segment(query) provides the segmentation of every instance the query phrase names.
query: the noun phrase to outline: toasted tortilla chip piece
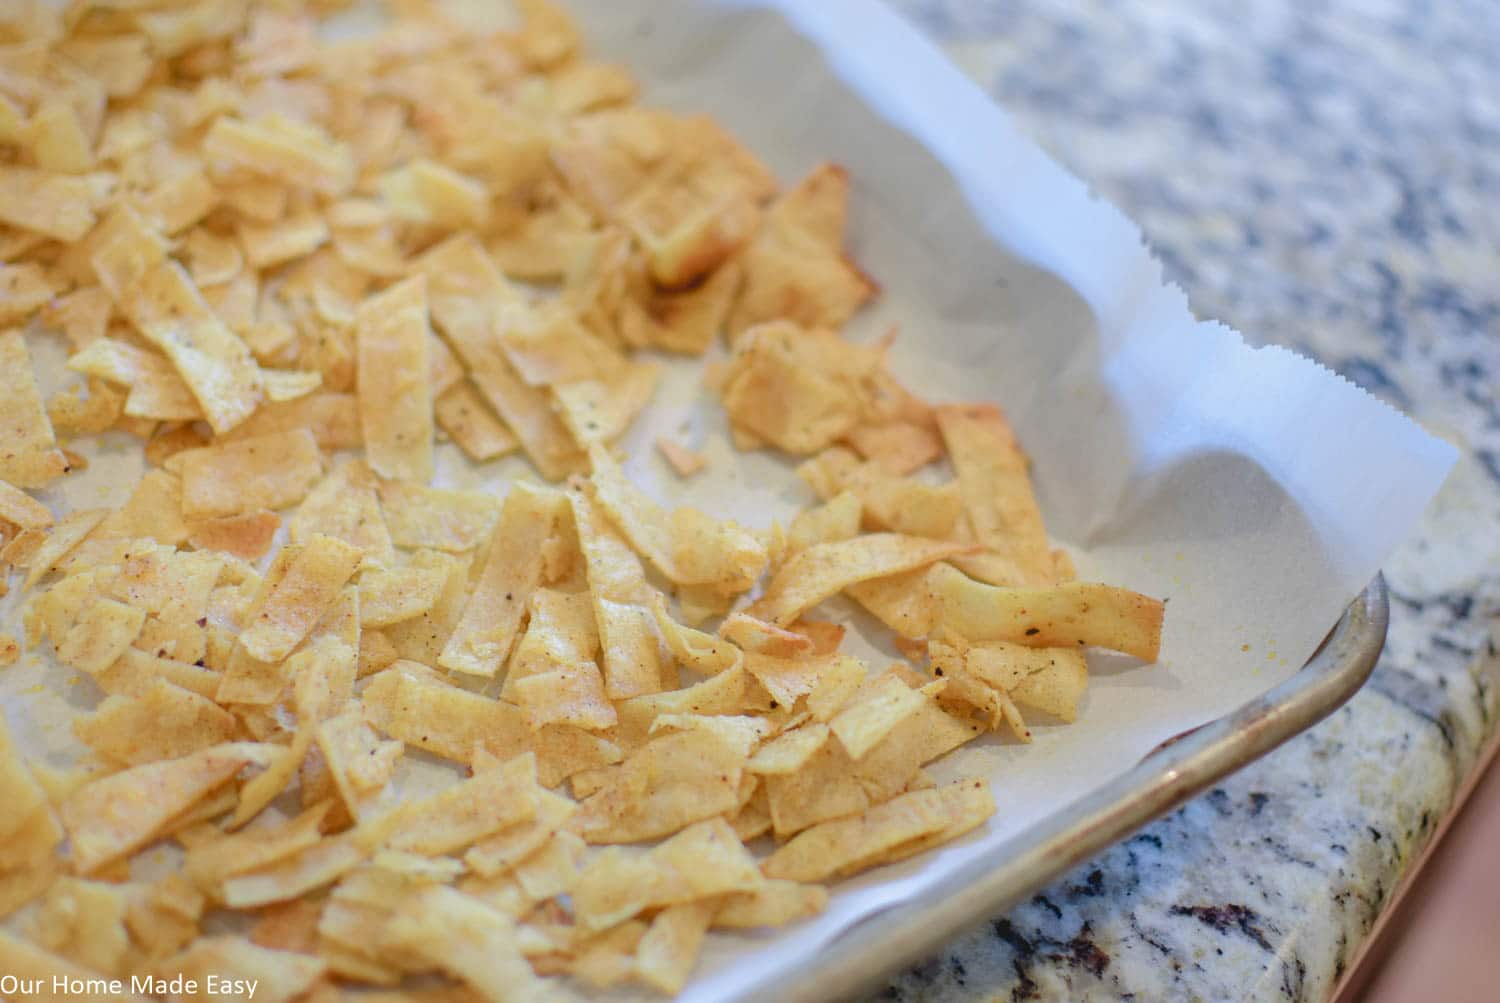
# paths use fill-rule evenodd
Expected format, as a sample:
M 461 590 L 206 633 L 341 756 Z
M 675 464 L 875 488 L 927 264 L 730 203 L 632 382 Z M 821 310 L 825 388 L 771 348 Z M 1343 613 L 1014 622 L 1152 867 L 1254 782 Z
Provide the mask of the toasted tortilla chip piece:
M 359 578 L 361 626 L 380 627 L 403 622 L 431 610 L 440 597 L 447 581 L 446 567 L 375 568 L 364 571 Z
M 1046 588 L 1007 588 L 981 584 L 953 568 L 939 567 L 931 582 L 940 602 L 943 628 L 971 641 L 1006 641 L 1036 647 L 1065 647 L 1093 645 L 1127 653 L 1150 663 L 1159 655 L 1164 604 L 1160 601 L 1122 588 L 1094 583 L 1069 582 Z
M 152 687 L 159 679 L 211 700 L 216 697 L 220 679 L 217 672 L 175 659 L 159 656 L 132 646 L 108 668 L 94 675 L 94 681 L 107 695 L 140 696 Z
M 272 950 L 254 944 L 240 936 L 226 936 L 200 938 L 183 952 L 160 963 L 156 970 L 159 978 L 170 978 L 180 975 L 195 980 L 198 985 L 207 986 L 211 977 L 221 984 L 252 986 L 255 999 L 263 998 L 269 1003 L 287 1003 L 305 993 L 325 972 L 326 964 L 320 959 L 292 952 Z M 231 996 L 235 994 L 221 991 L 220 995 Z
M 650 401 L 660 376 L 660 367 L 656 362 L 626 362 L 622 371 L 611 381 L 588 380 L 557 385 L 552 388 L 558 414 L 579 446 L 584 447 L 613 442 L 625 434 L 631 423 Z
M 746 764 L 746 769 L 758 774 L 771 775 L 784 775 L 793 773 L 805 766 L 809 759 L 821 749 L 831 734 L 828 726 L 819 722 L 813 722 L 783 733 L 760 749 Z
M 357 401 L 353 393 L 319 391 L 285 402 L 269 402 L 263 405 L 245 422 L 234 429 L 227 438 L 234 439 L 305 429 L 312 432 L 320 448 L 327 450 L 355 449 L 362 444 Z
M 921 692 L 910 687 L 896 674 L 888 673 L 870 681 L 859 689 L 851 700 L 829 721 L 829 727 L 852 759 L 859 760 L 906 718 L 917 712 L 927 699 Z
M 159 239 L 133 211 L 126 208 L 117 211 L 112 238 L 93 255 L 93 267 L 119 309 L 143 336 L 168 357 L 190 389 L 215 433 L 224 434 L 247 419 L 262 400 L 259 369 L 247 346 L 218 318 L 180 264 L 167 258 Z
M 462 234 L 444 242 L 417 259 L 417 268 L 427 277 L 429 302 L 433 320 L 466 365 L 475 387 L 520 441 L 522 448 L 543 476 L 555 481 L 584 466 L 584 457 L 553 410 L 544 390 L 526 385 L 509 362 L 494 338 L 494 320 L 502 311 L 520 304 L 519 294 L 508 285 L 482 247 L 471 234 Z
M 800 833 L 770 856 L 761 867 L 768 877 L 804 881 L 816 881 L 856 873 L 878 863 L 889 862 L 900 847 L 939 833 L 950 839 L 968 830 L 959 828 L 976 814 L 971 803 L 976 800 L 988 801 L 988 790 L 983 781 L 960 781 L 955 784 L 905 793 L 858 815 L 826 822 Z M 980 820 L 993 810 L 992 801 Z
M 388 481 L 379 484 L 378 494 L 392 541 L 400 547 L 429 549 L 459 553 L 472 549 L 491 536 L 500 508 L 493 496 L 482 492 L 431 488 L 415 484 Z
M 516 999 L 541 1000 L 551 994 L 519 951 L 512 917 L 452 888 L 431 885 L 414 894 L 407 909 L 395 917 L 385 929 L 385 938 L 392 948 L 415 957 L 463 981 L 492 1003 L 510 1003 Z
M 282 860 L 320 842 L 322 835 L 319 828 L 332 806 L 332 802 L 324 801 L 311 807 L 296 817 L 282 822 L 264 824 L 260 821 L 234 834 L 212 833 L 206 841 L 189 846 L 184 862 L 184 873 L 202 891 L 216 899 L 221 898 L 223 882 L 231 877 L 258 869 Z
M 604 739 L 575 728 L 552 726 L 533 732 L 526 726 L 522 710 L 506 701 L 491 699 L 435 679 L 425 667 L 399 662 L 375 676 L 362 695 L 362 706 L 366 717 L 381 733 L 456 762 L 471 763 L 477 748 L 505 761 L 530 750 L 536 753 L 539 782 L 553 788 L 569 776 L 580 771 L 619 762 L 622 757 L 618 748 Z
M 0 478 L 19 488 L 39 488 L 65 473 L 68 465 L 56 442 L 52 426 L 42 402 L 27 347 L 19 330 L 0 332 L 0 428 L 5 432 L 0 444 Z
M 210 160 L 229 167 L 240 168 L 270 179 L 296 186 L 305 186 L 323 194 L 336 195 L 346 191 L 355 180 L 356 168 L 350 149 L 344 144 L 331 140 L 315 126 L 274 112 L 249 122 L 228 117 L 218 118 L 204 140 L 203 149 Z
M 700 453 L 694 451 L 670 438 L 663 436 L 656 439 L 655 444 L 658 451 L 668 463 L 679 477 L 689 478 L 702 471 L 707 464 L 706 458 Z
M 937 430 L 926 423 L 902 420 L 877 425 L 867 424 L 856 427 L 847 435 L 847 440 L 863 458 L 876 463 L 893 476 L 905 476 L 941 458 L 944 454 L 943 442 Z
M 850 586 L 864 581 L 915 570 L 969 549 L 969 545 L 887 533 L 865 535 L 841 542 L 817 544 L 795 555 L 775 573 L 762 596 L 750 609 L 752 615 L 785 626 L 795 621 L 803 612 Z
M 322 473 L 321 455 L 312 433 L 303 430 L 247 438 L 178 454 L 182 479 L 182 510 L 185 517 L 194 520 L 236 515 L 261 509 L 279 509 L 301 501 Z
M 665 684 L 665 667 L 650 612 L 636 604 L 647 599 L 648 588 L 640 561 L 615 528 L 584 491 L 575 489 L 567 492 L 581 551 L 584 555 L 601 648 L 601 664 L 606 694 L 616 700 L 660 691 Z
M 370 467 L 382 477 L 426 482 L 433 476 L 433 414 L 431 398 L 426 286 L 424 277 L 419 274 L 363 301 L 355 318 L 358 352 L 358 396 L 363 437 Z
M 121 970 L 130 948 L 129 934 L 124 921 L 128 899 L 123 888 L 102 882 L 63 877 L 52 884 L 42 898 L 34 920 L 33 936 L 39 945 L 97 971 L 112 974 Z
M 531 593 L 540 582 L 542 545 L 552 533 L 566 500 L 561 493 L 514 484 L 505 501 L 481 578 L 470 596 L 461 619 L 437 660 L 442 667 L 472 675 L 493 677 L 503 665 L 519 633 L 521 618 Z
M 974 538 L 986 548 L 1013 561 L 1025 577 L 1022 581 L 995 584 L 1045 585 L 1057 580 L 1041 514 L 1030 481 L 1027 461 L 1002 410 L 994 405 L 946 405 L 935 408 L 938 426 L 955 469 Z
M 741 336 L 721 391 L 722 403 L 734 427 L 788 452 L 803 455 L 823 450 L 852 431 L 866 417 L 873 391 L 873 378 L 885 365 L 881 350 L 846 342 L 831 330 L 805 330 L 789 322 L 759 324 Z
M 19 753 L 4 721 L 0 718 L 0 797 L 8 808 L 0 825 L 0 845 L 6 848 L 0 852 L 0 877 L 9 877 L 6 872 L 19 865 L 39 862 L 36 858 L 49 857 L 52 850 L 62 840 L 62 831 L 53 817 L 46 794 Z M 29 832 L 36 839 L 32 845 L 23 847 L 23 834 Z
M 420 158 L 380 178 L 380 189 L 384 200 L 398 218 L 419 223 L 428 223 L 458 229 L 483 226 L 489 214 L 489 195 L 482 183 L 431 160 Z
M 358 569 L 362 556 L 358 549 L 331 537 L 315 533 L 304 545 L 289 545 L 283 552 L 297 548 L 283 578 L 274 585 L 256 613 L 253 621 L 240 636 L 239 642 L 252 657 L 267 662 L 276 662 L 288 657 L 338 597 L 341 589 Z
M 68 998 L 94 1003 L 146 1003 L 144 998 L 131 993 L 100 990 L 99 986 L 109 986 L 110 980 L 107 974 L 92 970 L 35 945 L 11 933 L 0 929 L 0 968 L 5 974 L 27 982 L 33 980 L 50 990 L 55 978 L 67 979 L 69 986 L 77 983 L 81 991 L 67 993 Z
M 761 887 L 753 891 L 732 893 L 722 896 L 712 924 L 718 928 L 740 929 L 778 927 L 819 914 L 827 907 L 828 890 L 820 885 L 802 884 L 782 879 L 767 879 Z
M 391 810 L 388 783 L 397 760 L 404 750 L 400 742 L 382 741 L 363 719 L 357 708 L 351 709 L 321 722 L 317 728 L 316 744 L 344 807 L 356 822 L 362 822 Z
M 70 370 L 120 385 L 129 392 L 122 413 L 135 417 L 167 421 L 194 421 L 202 419 L 203 413 L 191 391 L 165 356 L 115 338 L 106 337 L 95 340 L 70 357 L 67 364 Z
M 94 225 L 99 198 L 94 178 L 7 165 L 0 167 L 0 222 L 69 243 L 82 239 Z
M 290 900 L 332 883 L 361 863 L 366 855 L 345 836 L 323 840 L 291 856 L 259 869 L 230 878 L 224 882 L 223 902 L 230 908 L 247 909 Z
M 745 279 L 727 326 L 733 336 L 758 323 L 786 318 L 808 327 L 837 328 L 878 291 L 876 285 L 845 257 L 842 249 L 849 183 L 845 169 L 827 162 L 815 168 L 771 208 L 760 231 L 743 256 Z
M 738 788 L 748 750 L 706 729 L 665 734 L 653 739 L 631 754 L 603 787 L 584 801 L 572 826 L 590 843 L 629 843 L 662 837 L 694 822 L 735 811 L 738 807 Z
M 715 905 L 703 901 L 667 907 L 655 916 L 648 931 L 637 946 L 636 977 L 647 985 L 665 994 L 674 994 L 681 991 L 690 976 L 705 937 L 715 914 Z
M 987 779 L 979 778 L 966 778 L 936 788 L 942 798 L 948 821 L 943 828 L 892 848 L 864 862 L 865 867 L 880 866 L 905 859 L 956 839 L 983 824 L 996 810 Z
M 524 754 L 502 763 L 481 762 L 471 778 L 429 797 L 404 802 L 379 824 L 382 845 L 393 849 L 425 855 L 444 855 L 463 849 L 477 841 L 509 827 L 529 822 L 537 816 L 538 792 L 535 756 Z
M 149 538 L 164 545 L 176 546 L 188 537 L 189 529 L 183 515 L 183 488 L 180 478 L 166 470 L 149 470 L 138 483 L 123 507 L 107 515 L 90 537 L 89 542 Z M 65 569 L 76 557 L 89 549 L 86 545 L 78 549 L 63 565 Z
M 158 680 L 134 696 L 110 696 L 90 715 L 75 719 L 73 729 L 78 738 L 95 751 L 113 760 L 133 766 L 165 759 L 173 759 L 232 740 L 237 729 L 233 717 L 210 700 L 163 679 Z
M 281 524 L 280 516 L 270 510 L 258 510 L 241 514 L 194 521 L 190 525 L 189 543 L 198 550 L 223 552 L 248 561 L 258 560 L 269 552 L 275 535 Z
M 338 539 L 359 550 L 369 559 L 388 565 L 395 559 L 392 539 L 377 496 L 377 480 L 364 460 L 355 459 L 342 462 L 310 491 L 288 523 L 289 537 L 293 543 L 303 543 L 317 533 Z
M 930 647 L 933 666 L 942 669 L 945 675 L 966 672 L 985 685 L 1001 691 L 1016 702 L 1053 715 L 1068 723 L 1076 719 L 1078 704 L 1087 688 L 1088 672 L 1084 654 L 1076 648 L 1040 648 L 1003 641 L 975 644 L 957 644 L 934 642 Z
M 787 531 L 785 551 L 787 558 L 820 543 L 831 543 L 851 539 L 859 533 L 863 512 L 863 505 L 859 497 L 851 491 L 843 491 L 819 506 L 803 511 L 796 516 Z
M 53 525 L 53 516 L 45 505 L 1 479 L 0 481 L 0 521 L 8 522 L 22 529 L 45 529 Z
M 57 645 L 57 658 L 66 665 L 92 675 L 103 671 L 115 662 L 132 644 L 143 628 L 147 615 L 145 611 L 108 598 L 98 598 L 84 605 L 74 623 Z
M 505 455 L 519 448 L 519 442 L 508 426 L 496 416 L 470 381 L 463 379 L 444 391 L 434 402 L 435 421 L 473 462 L 485 462 Z
M 513 868 L 545 844 L 577 811 L 575 803 L 570 799 L 540 788 L 536 793 L 536 811 L 532 819 L 509 826 L 475 843 L 464 855 L 464 862 L 471 871 L 485 877 L 492 877 Z
M 258 747 L 237 742 L 208 748 L 181 758 L 142 765 L 84 784 L 60 805 L 60 816 L 70 838 L 74 866 L 79 873 L 90 874 L 151 842 L 167 824 L 263 753 Z
M 591 860 L 572 891 L 576 920 L 585 930 L 605 930 L 649 909 L 709 899 L 726 893 L 755 892 L 766 884 L 753 859 L 730 827 L 721 819 L 711 819 L 690 826 L 643 854 L 612 847 Z
M 667 577 L 680 585 L 704 585 L 723 595 L 732 595 L 750 589 L 769 560 L 764 543 L 732 521 L 718 521 L 694 509 L 682 508 L 668 513 L 627 480 L 622 470 L 602 446 L 595 445 L 589 452 L 595 497 L 632 545 Z

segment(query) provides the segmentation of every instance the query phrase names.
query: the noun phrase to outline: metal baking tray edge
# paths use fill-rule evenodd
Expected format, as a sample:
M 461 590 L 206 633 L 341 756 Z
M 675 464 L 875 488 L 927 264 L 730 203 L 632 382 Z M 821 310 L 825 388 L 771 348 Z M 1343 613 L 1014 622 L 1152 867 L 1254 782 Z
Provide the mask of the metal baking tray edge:
M 1379 574 L 1351 603 L 1314 656 L 1293 677 L 1231 713 L 1161 744 L 1129 771 L 912 898 L 893 903 L 844 931 L 820 953 L 815 966 L 778 976 L 738 998 L 744 1002 L 817 1003 L 851 998 L 878 987 L 888 975 L 933 953 L 965 929 L 1007 910 L 1041 887 L 1178 806 L 1229 773 L 1238 770 L 1322 720 L 1349 699 L 1367 681 L 1385 644 L 1389 611 L 1385 580 Z

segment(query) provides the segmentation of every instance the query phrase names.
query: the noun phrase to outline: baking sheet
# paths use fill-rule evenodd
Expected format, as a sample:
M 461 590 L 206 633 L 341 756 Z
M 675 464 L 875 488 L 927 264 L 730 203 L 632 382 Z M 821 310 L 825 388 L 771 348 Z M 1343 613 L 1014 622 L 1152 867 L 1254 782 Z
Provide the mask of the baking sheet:
M 1163 660 L 1147 668 L 1115 655 L 1091 658 L 1092 685 L 1075 726 L 1038 725 L 1029 747 L 994 738 L 958 753 L 936 771 L 940 777 L 977 769 L 991 776 L 999 811 L 983 830 L 958 844 L 839 886 L 826 915 L 788 931 L 712 937 L 686 999 L 704 1001 L 751 995 L 762 978 L 814 965 L 820 947 L 861 916 L 914 894 L 964 862 L 995 852 L 1029 826 L 1118 774 L 1165 738 L 1218 716 L 1290 676 L 1412 525 L 1453 462 L 1455 451 L 1341 378 L 1280 348 L 1252 349 L 1223 325 L 1194 321 L 1181 291 L 1165 285 L 1135 226 L 1049 160 L 932 46 L 883 8 L 866 0 L 570 0 L 597 55 L 627 63 L 645 80 L 647 101 L 716 116 L 790 182 L 824 157 L 842 162 L 852 173 L 851 244 L 853 256 L 884 286 L 884 295 L 849 330 L 858 339 L 899 326 L 894 368 L 918 394 L 938 400 L 996 399 L 1006 407 L 1035 463 L 1035 479 L 1050 529 L 1076 556 L 1080 574 L 1169 598 Z M 698 363 L 675 363 L 653 407 L 630 435 L 630 473 L 653 494 L 765 526 L 811 500 L 783 459 L 731 451 L 722 414 L 698 383 Z M 59 761 L 70 756 L 66 716 L 92 705 L 98 695 L 36 653 L 0 677 L 0 698 L 24 745 Z M 70 508 L 119 503 L 140 474 L 138 450 L 115 436 L 87 449 L 93 466 L 48 496 Z M 712 471 L 687 485 L 675 480 L 649 446 L 662 433 L 705 449 Z M 528 470 L 514 461 L 473 468 L 444 446 L 439 481 L 500 488 Z M 894 655 L 880 629 L 848 605 L 831 604 L 831 614 L 854 627 L 857 648 L 880 663 Z M 51 381 L 61 360 L 56 344 L 33 340 Z M 0 600 L 0 629 L 17 629 L 17 597 Z

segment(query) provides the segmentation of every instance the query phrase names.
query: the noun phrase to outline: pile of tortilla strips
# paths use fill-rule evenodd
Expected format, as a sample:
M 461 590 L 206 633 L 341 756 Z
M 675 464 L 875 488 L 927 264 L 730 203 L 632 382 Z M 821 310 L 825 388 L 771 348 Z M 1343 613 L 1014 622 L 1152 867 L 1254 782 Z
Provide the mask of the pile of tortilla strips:
M 76 673 L 75 764 L 27 758 L 0 726 L 0 971 L 23 977 L 124 978 L 124 997 L 167 992 L 172 977 L 255 979 L 259 1003 L 304 999 L 534 1000 L 632 981 L 670 995 L 685 986 L 709 931 L 783 926 L 819 913 L 833 881 L 943 845 L 982 824 L 994 808 L 983 778 L 938 783 L 923 767 L 992 728 L 1029 738 L 1022 709 L 1071 722 L 1087 683 L 1086 646 L 1156 658 L 1163 606 L 1126 589 L 1075 581 L 1067 556 L 1049 547 L 1021 449 L 996 406 L 925 404 L 890 376 L 886 345 L 846 342 L 837 331 L 877 289 L 844 255 L 848 176 L 825 164 L 785 192 L 755 156 L 710 120 L 636 105 L 637 82 L 620 66 L 588 59 L 570 18 L 538 0 L 502 31 L 450 23 L 421 3 L 394 3 L 382 32 L 325 42 L 325 4 L 78 0 L 5 5 L 0 24 L 0 571 L 27 590 L 23 638 L 0 637 L 0 662 L 34 650 Z M 707 370 L 740 447 L 793 453 L 815 502 L 785 527 L 749 528 L 692 508 L 667 509 L 624 476 L 614 445 L 652 399 L 668 353 L 702 357 L 725 337 L 730 353 Z M 56 483 L 87 464 L 68 444 L 104 434 L 142 449 L 147 469 L 121 508 L 63 509 Z M 503 495 L 433 486 L 437 443 L 447 438 L 478 464 L 519 450 L 539 475 Z M 808 614 L 842 594 L 885 623 L 903 660 L 875 668 L 840 650 L 844 627 Z M 72 384 L 48 396 L 37 386 L 32 351 L 48 337 L 65 348 Z M 703 469 L 701 454 L 662 439 L 661 456 L 684 477 Z

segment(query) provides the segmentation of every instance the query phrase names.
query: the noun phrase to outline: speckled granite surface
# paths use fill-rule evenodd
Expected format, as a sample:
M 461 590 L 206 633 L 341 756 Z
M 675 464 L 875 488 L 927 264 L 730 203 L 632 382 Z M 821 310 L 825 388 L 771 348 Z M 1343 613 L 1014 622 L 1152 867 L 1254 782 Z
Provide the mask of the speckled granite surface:
M 1450 806 L 1496 723 L 1500 602 L 1500 64 L 1500 7 L 1486 0 L 1333 0 L 1324 4 L 1078 0 L 897 0 L 897 7 L 930 33 L 1050 151 L 1140 223 L 1199 314 L 1226 320 L 1255 339 L 1285 344 L 1317 358 L 1463 447 L 1464 457 L 1415 537 L 1387 566 L 1394 615 L 1387 651 L 1370 685 L 1324 724 L 897 979 L 879 997 L 907 1001 L 1052 1000 L 1326 1000 L 1396 883 Z

